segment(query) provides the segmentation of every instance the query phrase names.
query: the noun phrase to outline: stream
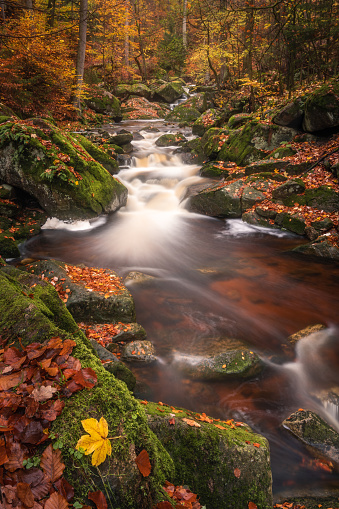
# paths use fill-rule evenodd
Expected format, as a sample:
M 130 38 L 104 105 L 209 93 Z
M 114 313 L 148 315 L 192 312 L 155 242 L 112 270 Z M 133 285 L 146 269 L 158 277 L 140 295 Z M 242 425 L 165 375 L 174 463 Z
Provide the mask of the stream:
M 132 270 L 155 276 L 144 284 L 131 281 L 127 285 L 135 300 L 137 320 L 147 331 L 148 338 L 156 347 L 157 363 L 130 366 L 139 380 L 138 391 L 141 398 L 180 406 L 224 420 L 232 418 L 246 422 L 270 441 L 274 497 L 296 493 L 309 495 L 338 488 L 339 476 L 326 464 L 314 459 L 299 442 L 280 426 L 282 421 L 299 408 L 314 410 L 332 425 L 338 428 L 338 407 L 333 404 L 324 405 L 314 396 L 315 392 L 339 385 L 339 266 L 287 252 L 306 240 L 280 231 L 253 227 L 238 220 L 222 220 L 191 213 L 185 208 L 186 187 L 204 181 L 198 174 L 199 166 L 183 164 L 179 154 L 174 154 L 174 147 L 160 148 L 155 146 L 155 140 L 164 133 L 181 131 L 188 138 L 192 131 L 159 121 L 123 121 L 118 127 L 140 134 L 133 143 L 135 150 L 128 166 L 121 167 L 118 177 L 128 188 L 129 196 L 127 205 L 115 213 L 91 224 L 87 222 L 68 225 L 54 219 L 49 219 L 42 233 L 27 244 L 25 255 L 111 268 L 124 277 Z M 225 337 L 242 340 L 264 360 L 264 372 L 256 378 L 218 382 L 204 382 L 191 379 L 178 368 L 182 357 L 190 359 L 213 352 Z M 324 323 L 329 328 L 303 340 L 296 349 L 288 343 L 287 337 L 305 327 L 317 323 Z

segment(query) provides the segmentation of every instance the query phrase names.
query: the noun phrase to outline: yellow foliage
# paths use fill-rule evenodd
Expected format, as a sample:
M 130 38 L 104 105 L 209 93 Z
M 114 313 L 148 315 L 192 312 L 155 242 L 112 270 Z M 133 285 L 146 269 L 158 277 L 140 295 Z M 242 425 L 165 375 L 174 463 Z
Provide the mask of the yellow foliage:
M 82 420 L 81 422 L 83 427 L 88 434 L 81 436 L 76 446 L 76 449 L 84 449 L 86 456 L 93 453 L 92 460 L 92 465 L 97 466 L 104 462 L 107 455 L 111 456 L 111 444 L 109 439 L 107 438 L 108 434 L 108 425 L 106 420 L 101 416 L 100 422 L 93 418 Z

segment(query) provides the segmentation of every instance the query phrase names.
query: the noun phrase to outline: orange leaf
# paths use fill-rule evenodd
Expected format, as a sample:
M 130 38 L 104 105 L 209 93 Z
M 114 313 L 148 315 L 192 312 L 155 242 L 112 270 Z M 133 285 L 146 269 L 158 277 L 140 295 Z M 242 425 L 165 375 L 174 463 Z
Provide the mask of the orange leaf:
M 257 509 L 257 505 L 254 503 L 250 501 L 248 504 L 248 509 Z
M 141 474 L 145 477 L 149 476 L 149 475 L 151 471 L 151 466 L 149 458 L 149 456 L 146 450 L 144 448 L 136 458 L 135 461 L 139 470 Z
M 223 426 L 218 424 L 214 424 L 214 426 L 220 429 L 224 429 L 222 430 L 228 429 Z
M 260 444 L 258 443 L 253 443 L 253 447 L 254 446 L 258 448 L 260 447 Z
M 63 496 L 56 492 L 54 492 L 46 502 L 44 506 L 44 509 L 67 509 L 68 507 L 68 503 L 66 499 Z
M 196 421 L 185 418 L 181 419 L 189 425 L 189 426 L 196 427 L 200 427 L 202 426 L 198 423 Z
M 107 509 L 107 501 L 102 491 L 97 491 L 95 492 L 89 492 L 88 494 L 88 498 L 94 502 L 96 504 L 97 508 L 98 509 Z
M 235 468 L 234 471 L 234 473 L 235 477 L 239 478 L 241 474 L 241 470 L 239 468 Z
M 51 443 L 43 453 L 41 458 L 40 467 L 43 471 L 48 477 L 51 482 L 54 482 L 62 476 L 65 466 L 61 460 L 61 451 L 58 449 L 54 451 Z
M 171 425 L 175 425 L 175 419 L 173 418 L 169 420 L 169 424 Z

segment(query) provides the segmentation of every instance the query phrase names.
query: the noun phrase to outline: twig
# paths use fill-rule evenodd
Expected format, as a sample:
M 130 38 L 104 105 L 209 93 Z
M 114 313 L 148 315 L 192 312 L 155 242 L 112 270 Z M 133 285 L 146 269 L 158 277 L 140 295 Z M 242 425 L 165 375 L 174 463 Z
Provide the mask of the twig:
M 307 173 L 316 167 L 319 163 L 329 156 L 338 151 L 339 151 L 339 147 L 336 147 L 335 149 L 328 153 L 327 153 L 324 155 L 318 160 L 308 169 L 303 173 L 305 174 Z

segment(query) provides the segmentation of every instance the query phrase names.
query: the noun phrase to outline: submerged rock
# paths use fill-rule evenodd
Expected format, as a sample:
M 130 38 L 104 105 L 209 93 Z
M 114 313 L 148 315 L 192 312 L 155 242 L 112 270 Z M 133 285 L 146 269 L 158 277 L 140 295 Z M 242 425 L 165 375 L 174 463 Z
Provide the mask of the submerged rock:
M 150 341 L 142 340 L 137 340 L 128 343 L 123 347 L 122 352 L 122 358 L 127 361 L 132 361 L 148 363 L 156 361 L 154 345 Z

